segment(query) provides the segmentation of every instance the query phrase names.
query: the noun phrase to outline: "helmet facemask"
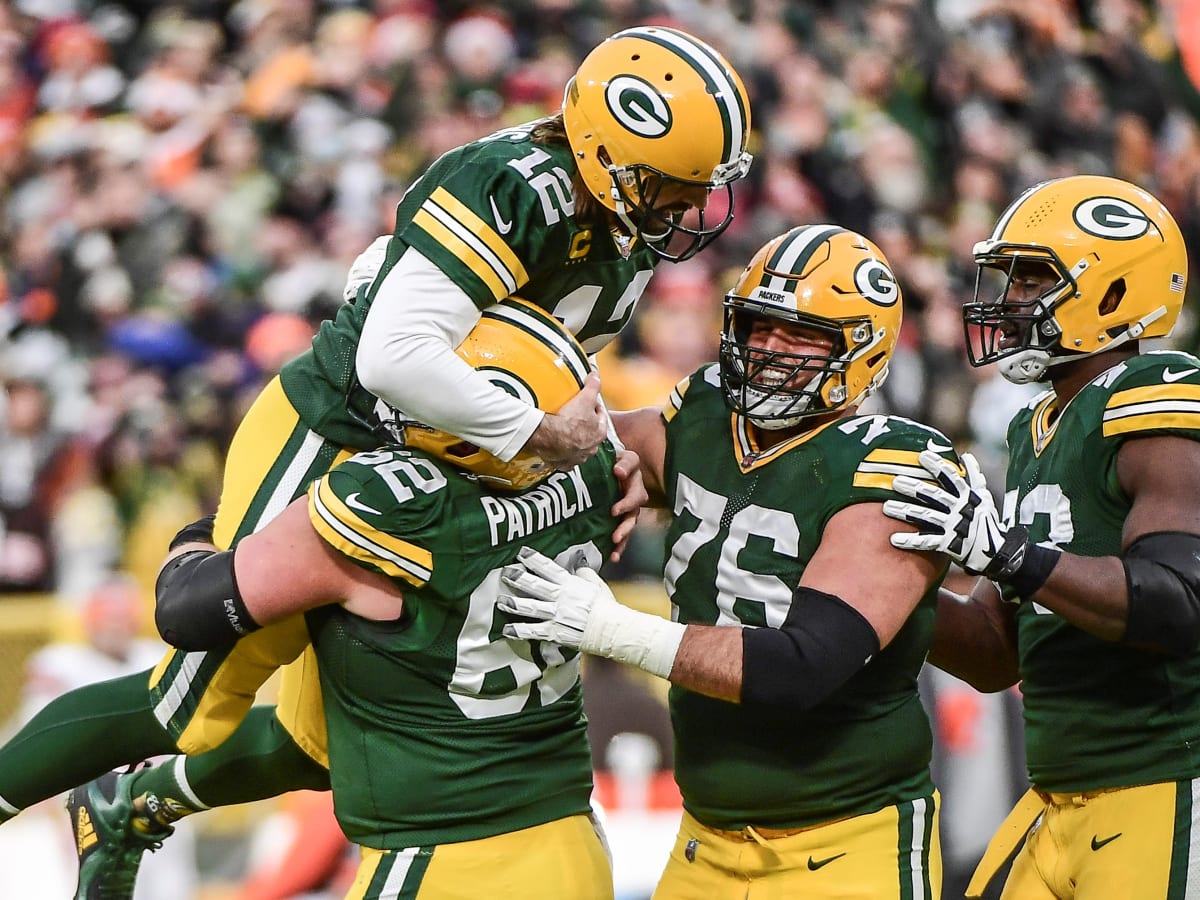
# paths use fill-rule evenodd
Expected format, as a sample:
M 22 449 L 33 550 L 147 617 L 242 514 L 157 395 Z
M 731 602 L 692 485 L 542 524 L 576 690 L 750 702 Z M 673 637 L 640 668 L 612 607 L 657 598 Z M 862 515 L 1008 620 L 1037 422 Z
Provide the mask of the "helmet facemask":
M 734 190 L 732 182 L 744 176 L 751 163 L 750 154 L 743 154 L 743 158 L 731 167 L 729 173 L 714 173 L 719 177 L 711 182 L 693 182 L 680 180 L 647 165 L 618 166 L 607 161 L 616 216 L 630 233 L 640 238 L 653 253 L 670 262 L 679 262 L 690 258 L 714 241 L 733 221 Z M 706 209 L 691 206 L 686 210 L 668 211 L 657 207 L 664 188 L 669 185 L 677 185 L 684 188 L 702 188 L 709 194 L 717 190 L 723 190 L 725 215 L 715 224 L 706 223 Z M 697 218 L 693 226 L 684 223 L 689 211 Z
M 886 378 L 886 364 L 869 384 L 856 389 L 846 381 L 850 364 L 873 351 L 883 338 L 882 334 L 876 334 L 869 318 L 833 321 L 801 313 L 780 317 L 779 310 L 730 295 L 725 303 L 725 320 L 720 349 L 720 366 L 722 386 L 728 406 L 764 430 L 778 430 L 795 426 L 804 419 L 836 412 L 862 400 Z M 828 337 L 832 346 L 826 354 L 799 354 L 750 347 L 750 335 L 757 321 L 775 318 L 796 324 Z
M 972 367 L 1008 360 L 1001 368 L 1007 379 L 1020 383 L 1039 380 L 1056 350 L 1060 350 L 1061 329 L 1055 318 L 1055 310 L 1065 300 L 1076 295 L 1078 290 L 1075 279 L 1052 249 L 1033 245 L 997 244 L 975 254 L 978 268 L 973 302 L 964 304 L 963 311 L 968 357 Z M 1013 286 L 1039 272 L 1056 279 L 1035 296 L 1014 299 L 1023 292 Z

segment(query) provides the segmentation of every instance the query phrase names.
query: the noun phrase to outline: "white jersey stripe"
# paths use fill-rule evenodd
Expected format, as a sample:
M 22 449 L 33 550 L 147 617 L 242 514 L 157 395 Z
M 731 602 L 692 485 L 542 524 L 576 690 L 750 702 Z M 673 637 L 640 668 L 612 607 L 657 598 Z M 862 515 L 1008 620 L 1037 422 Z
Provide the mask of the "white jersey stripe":
M 378 558 L 390 561 L 398 567 L 424 583 L 432 577 L 432 571 L 384 547 L 346 525 L 326 507 L 321 498 L 320 491 L 313 491 L 312 496 L 313 504 L 321 518 L 335 531 L 350 543 Z
M 11 816 L 16 815 L 20 810 L 7 801 L 0 795 L 0 811 L 6 815 Z
M 421 209 L 428 213 L 472 249 L 483 263 L 487 265 L 501 281 L 509 294 L 515 293 L 518 287 L 515 276 L 508 266 L 494 253 L 490 247 L 453 215 L 430 198 L 423 203 Z
M 1103 413 L 1103 420 L 1107 422 L 1137 416 L 1173 413 L 1194 414 L 1200 414 L 1200 401 L 1192 401 L 1177 399 L 1173 400 L 1150 401 L 1126 404 L 1122 406 L 1108 409 Z

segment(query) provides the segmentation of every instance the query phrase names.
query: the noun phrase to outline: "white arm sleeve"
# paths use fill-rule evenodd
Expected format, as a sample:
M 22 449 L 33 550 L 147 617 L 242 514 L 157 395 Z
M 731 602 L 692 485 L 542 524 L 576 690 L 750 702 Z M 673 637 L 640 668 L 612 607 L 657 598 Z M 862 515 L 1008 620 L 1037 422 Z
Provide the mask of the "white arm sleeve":
M 356 371 L 364 388 L 413 419 L 447 431 L 486 450 L 505 462 L 513 459 L 543 419 L 544 413 L 493 385 L 453 352 L 480 319 L 480 311 L 468 295 L 421 253 L 410 247 L 385 277 L 368 312 L 357 349 Z

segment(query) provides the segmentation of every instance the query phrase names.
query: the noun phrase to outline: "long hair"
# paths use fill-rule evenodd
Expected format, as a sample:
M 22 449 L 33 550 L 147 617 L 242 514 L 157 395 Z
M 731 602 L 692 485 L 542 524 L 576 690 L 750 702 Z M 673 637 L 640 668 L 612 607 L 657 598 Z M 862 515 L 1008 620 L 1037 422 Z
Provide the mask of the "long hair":
M 572 192 L 575 204 L 575 220 L 582 225 L 602 225 L 607 226 L 611 217 L 606 209 L 587 188 L 576 166 L 572 175 Z M 561 111 L 536 123 L 531 132 L 532 141 L 536 144 L 553 145 L 570 147 L 565 128 Z

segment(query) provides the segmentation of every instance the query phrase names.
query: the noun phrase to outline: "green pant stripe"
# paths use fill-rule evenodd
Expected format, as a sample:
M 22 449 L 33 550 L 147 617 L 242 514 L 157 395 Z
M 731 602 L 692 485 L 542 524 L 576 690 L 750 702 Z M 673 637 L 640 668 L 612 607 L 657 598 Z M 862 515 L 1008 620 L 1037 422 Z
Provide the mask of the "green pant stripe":
M 174 738 L 178 738 L 190 722 L 214 674 L 230 652 L 230 648 L 222 650 L 201 652 L 175 651 L 161 678 L 150 690 L 156 718 Z
M 934 814 L 934 797 L 924 797 L 911 802 L 897 803 L 898 823 L 897 856 L 899 881 L 898 886 L 900 900 L 924 900 L 933 896 L 930 875 L 930 861 Z
M 1194 854 L 1192 821 L 1194 794 L 1200 787 L 1200 779 L 1193 781 L 1180 781 L 1176 783 L 1176 796 L 1173 839 L 1166 900 L 1182 900 L 1195 895 L 1195 890 L 1200 888 L 1200 884 L 1190 884 L 1189 880 L 1189 865 Z
M 236 531 L 234 545 L 248 534 L 258 530 L 282 511 L 287 505 L 304 491 L 311 480 L 325 472 L 340 449 L 339 445 L 327 441 L 300 423 L 292 431 L 262 485 L 257 491 Z
M 390 851 L 385 854 L 375 872 L 366 894 L 363 900 L 415 900 L 434 851 L 435 847 L 414 847 L 395 851 Z

